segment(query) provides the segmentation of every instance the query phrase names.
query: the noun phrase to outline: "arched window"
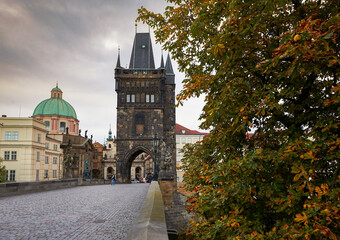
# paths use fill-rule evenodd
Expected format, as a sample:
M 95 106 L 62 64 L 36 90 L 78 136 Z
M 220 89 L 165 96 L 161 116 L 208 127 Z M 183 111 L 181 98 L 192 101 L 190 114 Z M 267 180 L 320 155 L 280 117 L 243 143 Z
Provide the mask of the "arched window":
M 50 122 L 49 121 L 45 121 L 45 125 L 46 131 L 49 131 L 50 129 Z
M 65 132 L 66 127 L 66 123 L 64 122 L 60 122 L 60 132 Z

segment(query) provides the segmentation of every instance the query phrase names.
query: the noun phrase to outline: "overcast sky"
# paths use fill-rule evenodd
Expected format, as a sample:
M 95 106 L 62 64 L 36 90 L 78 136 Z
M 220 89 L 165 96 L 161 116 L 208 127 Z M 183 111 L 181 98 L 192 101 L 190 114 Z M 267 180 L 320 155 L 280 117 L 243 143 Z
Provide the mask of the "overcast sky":
M 28 117 L 32 115 L 35 108 L 40 102 L 50 97 L 50 92 L 57 82 L 59 87 L 63 92 L 63 99 L 70 103 L 76 111 L 82 132 L 88 129 L 88 135 L 93 135 L 94 140 L 102 143 L 106 137 L 111 123 L 114 136 L 116 132 L 116 94 L 114 90 L 114 69 L 117 59 L 119 45 L 121 49 L 121 65 L 127 68 L 130 58 L 135 30 L 134 26 L 138 8 L 142 5 L 148 9 L 158 12 L 163 12 L 167 1 L 159 0 L 0 0 L 0 115 L 6 115 L 10 117 Z M 203 99 L 193 99 L 176 109 L 176 122 L 193 130 L 199 130 L 199 123 L 198 119 L 203 105 Z M 178 72 L 176 63 L 173 59 L 173 65 L 176 76 L 176 95 L 181 89 L 184 75 Z M 152 34 L 154 56 L 156 68 L 160 66 L 161 45 L 155 43 Z M 138 32 L 148 32 L 148 27 L 138 22 Z M 164 61 L 167 55 L 164 51 Z

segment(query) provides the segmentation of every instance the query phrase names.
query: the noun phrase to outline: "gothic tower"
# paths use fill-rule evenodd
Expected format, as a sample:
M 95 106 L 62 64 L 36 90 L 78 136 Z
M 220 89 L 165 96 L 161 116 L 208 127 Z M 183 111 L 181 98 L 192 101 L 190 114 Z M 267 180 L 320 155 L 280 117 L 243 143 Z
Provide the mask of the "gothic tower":
M 175 124 L 175 78 L 169 54 L 164 67 L 163 56 L 159 68 L 155 68 L 154 58 L 150 36 L 150 33 L 136 33 L 133 44 L 130 61 L 129 68 L 122 68 L 120 62 L 120 53 L 118 53 L 117 64 L 115 70 L 115 89 L 117 93 L 117 136 L 116 141 L 117 145 L 117 181 L 123 183 L 128 183 L 130 180 L 130 171 L 133 160 L 140 154 L 144 152 L 156 159 L 156 163 L 159 181 L 169 181 L 176 182 Z M 155 133 L 160 140 L 159 147 L 155 151 L 152 141 Z

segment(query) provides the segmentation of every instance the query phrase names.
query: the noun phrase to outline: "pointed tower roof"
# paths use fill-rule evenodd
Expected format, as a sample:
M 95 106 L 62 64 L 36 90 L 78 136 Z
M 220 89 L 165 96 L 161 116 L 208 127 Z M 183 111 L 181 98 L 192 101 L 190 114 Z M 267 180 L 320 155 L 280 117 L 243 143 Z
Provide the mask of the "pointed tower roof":
M 129 68 L 132 69 L 155 69 L 154 59 L 153 54 L 152 45 L 150 35 L 150 33 L 136 33 L 134 40 L 133 48 L 132 51 L 131 55 Z
M 121 68 L 120 59 L 120 46 L 118 49 L 118 56 L 117 61 L 116 68 Z
M 163 52 L 162 50 L 161 57 L 161 63 L 160 68 L 164 68 L 164 63 L 163 56 Z
M 166 79 L 165 83 L 168 84 L 175 84 L 175 75 L 173 70 L 171 61 L 169 53 L 168 53 L 166 62 L 165 66 L 166 72 Z
M 168 53 L 165 67 L 166 69 L 167 74 L 172 73 L 172 74 L 174 73 L 173 70 L 171 61 L 169 53 Z
M 107 141 L 113 141 L 111 128 L 111 124 L 110 127 L 108 134 L 109 132 L 108 136 Z

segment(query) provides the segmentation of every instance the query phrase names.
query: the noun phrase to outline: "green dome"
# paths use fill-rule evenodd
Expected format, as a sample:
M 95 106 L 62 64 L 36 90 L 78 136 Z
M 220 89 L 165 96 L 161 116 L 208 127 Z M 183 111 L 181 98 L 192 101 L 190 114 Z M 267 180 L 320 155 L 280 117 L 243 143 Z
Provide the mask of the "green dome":
M 66 101 L 60 98 L 50 98 L 45 100 L 38 104 L 34 111 L 33 116 L 42 115 L 47 116 L 56 115 L 66 117 L 72 117 L 76 119 L 77 119 L 77 116 L 75 111 L 73 107 Z
M 53 91 L 57 91 L 62 92 L 62 90 L 60 88 L 56 87 L 51 90 Z

